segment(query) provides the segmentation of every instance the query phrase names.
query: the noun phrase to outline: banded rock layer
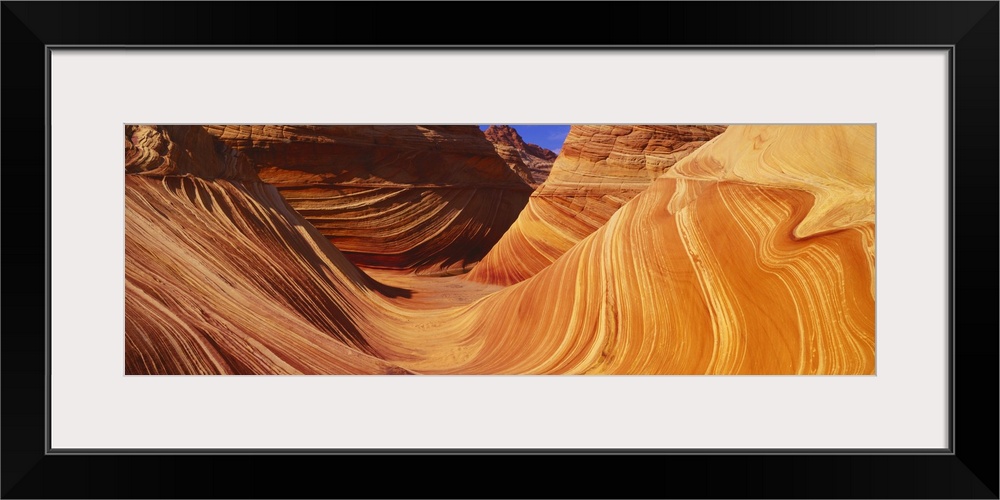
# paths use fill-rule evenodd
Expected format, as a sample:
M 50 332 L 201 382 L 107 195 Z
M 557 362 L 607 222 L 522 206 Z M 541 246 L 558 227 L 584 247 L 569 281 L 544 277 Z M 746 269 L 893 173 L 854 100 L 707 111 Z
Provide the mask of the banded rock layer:
M 679 162 L 537 275 L 504 289 L 454 277 L 429 277 L 383 270 L 378 282 L 357 268 L 282 200 L 276 189 L 258 181 L 223 178 L 206 179 L 191 173 L 126 175 L 126 373 L 520 373 L 699 374 L 874 374 L 874 126 L 734 126 Z M 169 127 L 170 137 L 184 137 Z
M 507 166 L 476 126 L 246 126 L 209 126 L 205 128 L 231 148 L 243 152 L 256 166 L 261 179 L 277 188 L 290 205 L 342 251 L 354 263 L 369 267 L 413 270 L 421 274 L 451 274 L 461 272 L 480 260 L 515 220 L 532 189 Z
M 311 226 L 296 214 L 273 187 L 260 182 L 249 169 L 221 168 L 228 165 L 248 165 L 239 155 L 225 150 L 200 127 L 173 126 L 143 127 L 127 129 L 125 192 L 125 344 L 125 370 L 127 374 L 189 374 L 402 373 L 406 371 L 379 358 L 361 333 L 366 327 L 360 319 L 347 313 L 368 295 L 393 294 L 393 290 L 375 282 L 356 269 Z M 144 149 L 170 154 L 137 153 Z
M 583 238 L 602 226 L 623 204 L 647 188 L 653 180 L 677 162 L 723 131 L 724 126 L 573 125 L 547 179 L 531 196 L 527 205 L 501 240 L 468 275 L 468 279 L 484 283 L 507 285 L 519 282 L 539 272 Z
M 484 298 L 465 312 L 474 317 L 457 335 L 464 344 L 478 347 L 461 361 L 412 365 L 422 372 L 469 373 L 782 374 L 873 374 L 875 353 L 874 228 L 874 126 L 767 126 L 763 127 L 733 127 L 680 162 L 612 216 L 607 223 L 533 277 Z
M 244 156 L 220 143 L 199 127 L 188 126 L 127 125 L 125 129 L 125 173 L 154 176 L 183 175 L 194 175 L 206 179 L 222 178 L 243 181 L 258 181 L 259 179 L 252 165 Z

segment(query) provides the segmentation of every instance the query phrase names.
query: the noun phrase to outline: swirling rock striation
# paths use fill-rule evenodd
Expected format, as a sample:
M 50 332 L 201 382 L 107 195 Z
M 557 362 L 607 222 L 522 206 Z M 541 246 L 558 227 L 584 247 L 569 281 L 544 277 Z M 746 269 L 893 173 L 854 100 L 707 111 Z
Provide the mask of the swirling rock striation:
M 547 179 L 532 195 L 527 205 L 504 236 L 468 275 L 468 279 L 484 283 L 507 285 L 519 282 L 539 272 L 574 245 L 601 226 L 626 202 L 647 188 L 653 180 L 677 162 L 725 130 L 725 126 L 573 125 Z
M 127 125 L 125 129 L 125 173 L 152 176 L 181 175 L 195 175 L 205 179 L 220 178 L 243 181 L 259 181 L 253 165 L 237 151 L 217 141 L 200 127 L 189 126 Z
M 198 160 L 206 154 L 225 156 L 226 151 L 175 144 L 171 152 L 187 151 L 193 160 L 185 173 L 126 175 L 126 373 L 172 373 L 751 374 L 873 374 L 875 367 L 874 126 L 732 126 L 660 175 L 597 228 L 532 277 L 507 287 L 472 282 L 458 276 L 428 277 L 402 271 L 376 270 L 378 281 L 357 268 L 264 182 L 220 176 L 208 180 L 190 172 L 212 171 Z M 171 128 L 161 128 L 174 140 L 184 135 Z
M 127 374 L 186 374 L 407 373 L 402 369 L 379 358 L 362 334 L 364 322 L 346 312 L 358 306 L 367 295 L 392 294 L 394 290 L 374 282 L 358 270 L 286 204 L 275 188 L 259 181 L 242 156 L 220 145 L 200 127 L 172 126 L 150 127 L 139 126 L 126 129 L 125 224 L 125 370 Z
M 609 221 L 533 277 L 490 295 L 469 307 L 464 327 L 456 332 L 456 342 L 477 347 L 459 362 L 450 359 L 413 366 L 423 372 L 447 373 L 788 374 L 873 374 L 875 355 L 874 224 L 874 126 L 735 126 L 682 160 L 614 214 Z
M 412 270 L 422 274 L 452 274 L 462 272 L 480 260 L 510 226 L 526 203 L 532 188 L 506 165 L 476 126 L 207 126 L 208 132 L 253 161 L 262 180 L 275 186 L 294 208 L 356 264 L 369 267 Z

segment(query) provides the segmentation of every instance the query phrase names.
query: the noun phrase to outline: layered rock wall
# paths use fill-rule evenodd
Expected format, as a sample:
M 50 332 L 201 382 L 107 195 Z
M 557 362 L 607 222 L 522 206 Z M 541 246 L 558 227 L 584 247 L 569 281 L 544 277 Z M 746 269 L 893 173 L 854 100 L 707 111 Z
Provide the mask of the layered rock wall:
M 262 180 L 276 187 L 294 208 L 356 264 L 376 268 L 413 270 L 421 274 L 450 274 L 463 272 L 481 259 L 500 238 L 526 203 L 532 189 L 510 169 L 476 126 L 207 126 L 208 132 L 253 161 Z

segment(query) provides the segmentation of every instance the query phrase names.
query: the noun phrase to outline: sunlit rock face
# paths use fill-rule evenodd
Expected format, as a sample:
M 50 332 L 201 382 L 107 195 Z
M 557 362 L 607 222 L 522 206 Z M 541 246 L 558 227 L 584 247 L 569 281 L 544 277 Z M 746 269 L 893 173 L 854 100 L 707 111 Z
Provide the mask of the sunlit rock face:
M 469 274 L 468 279 L 478 282 L 505 285 L 519 282 L 539 272 L 583 238 L 602 226 L 626 202 L 647 188 L 654 179 L 709 140 L 726 129 L 722 126 L 573 125 L 548 177 L 532 195 L 527 205 L 501 240 Z
M 125 222 L 126 240 L 125 367 L 128 374 L 294 373 L 423 374 L 873 374 L 875 369 L 874 213 L 875 137 L 874 126 L 732 126 L 665 170 L 591 232 L 533 276 L 508 287 L 471 281 L 461 276 L 425 276 L 405 270 L 359 269 L 283 199 L 276 188 L 255 178 L 242 154 L 187 127 L 126 128 Z
M 520 135 L 513 127 L 506 125 L 491 125 L 484 131 L 484 135 L 494 146 L 497 152 L 517 174 L 535 189 L 548 177 L 557 155 L 550 150 L 534 144 L 526 143 Z
M 472 267 L 496 243 L 524 207 L 532 188 L 506 164 L 476 126 L 244 126 L 207 126 L 206 130 L 230 147 L 245 154 L 255 164 L 261 179 L 277 188 L 291 206 L 358 265 L 377 268 L 412 270 L 420 274 L 455 274 Z
M 873 374 L 875 357 L 874 226 L 874 126 L 735 126 L 682 160 L 614 214 L 606 224 L 574 246 L 535 276 L 489 296 L 473 306 L 464 342 L 479 348 L 461 364 L 422 367 L 426 370 L 455 373 L 789 374 Z

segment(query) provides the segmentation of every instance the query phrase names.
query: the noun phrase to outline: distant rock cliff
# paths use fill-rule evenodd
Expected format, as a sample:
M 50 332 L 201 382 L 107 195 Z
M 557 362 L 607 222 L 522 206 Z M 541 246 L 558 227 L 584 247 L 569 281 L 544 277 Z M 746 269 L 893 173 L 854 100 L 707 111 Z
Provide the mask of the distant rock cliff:
M 523 139 L 514 128 L 507 125 L 491 125 L 484 133 L 487 139 L 493 143 L 499 155 L 507 162 L 509 166 L 531 185 L 537 188 L 548 176 L 558 154 L 534 144 L 525 143 Z

